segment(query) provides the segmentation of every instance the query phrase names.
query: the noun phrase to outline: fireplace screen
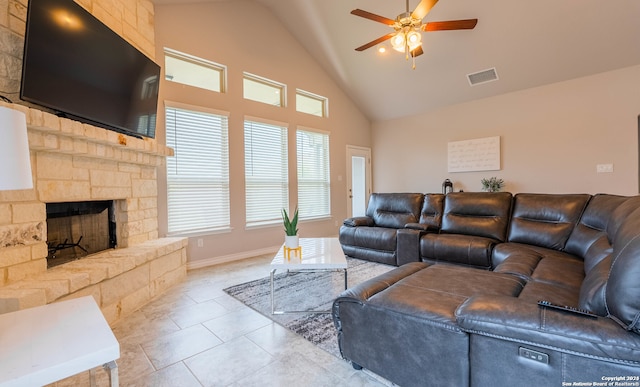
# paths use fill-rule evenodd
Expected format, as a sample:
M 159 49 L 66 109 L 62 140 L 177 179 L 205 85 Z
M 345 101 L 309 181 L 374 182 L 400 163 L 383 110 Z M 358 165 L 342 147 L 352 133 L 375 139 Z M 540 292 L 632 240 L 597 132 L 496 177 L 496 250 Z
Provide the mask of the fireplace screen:
M 47 262 L 49 268 L 74 260 L 82 258 L 88 255 L 116 247 L 116 229 L 114 201 L 89 201 L 85 202 L 47 203 L 47 237 L 48 253 Z

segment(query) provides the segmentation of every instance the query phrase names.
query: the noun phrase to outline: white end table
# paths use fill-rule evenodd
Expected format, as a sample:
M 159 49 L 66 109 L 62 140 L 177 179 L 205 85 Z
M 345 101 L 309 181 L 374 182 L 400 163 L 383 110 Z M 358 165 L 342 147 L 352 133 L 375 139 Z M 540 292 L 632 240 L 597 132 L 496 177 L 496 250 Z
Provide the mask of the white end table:
M 115 361 L 120 355 L 119 344 L 92 296 L 84 297 L 4 314 L 0 314 L 0 387 L 14 386 L 18 387 L 46 385 L 90 369 L 91 386 L 95 386 L 95 377 L 93 369 L 101 365 L 109 372 L 111 387 L 118 387 L 118 373 Z
M 275 310 L 274 301 L 274 275 L 276 270 L 297 271 L 331 271 L 340 270 L 344 272 L 344 279 L 345 289 L 347 289 L 347 263 L 345 255 L 337 238 L 300 238 L 299 242 L 301 249 L 296 251 L 292 250 L 285 254 L 284 244 L 280 249 L 270 264 L 271 312 L 273 314 L 310 313 L 330 313 L 330 311 L 322 310 L 293 311 Z

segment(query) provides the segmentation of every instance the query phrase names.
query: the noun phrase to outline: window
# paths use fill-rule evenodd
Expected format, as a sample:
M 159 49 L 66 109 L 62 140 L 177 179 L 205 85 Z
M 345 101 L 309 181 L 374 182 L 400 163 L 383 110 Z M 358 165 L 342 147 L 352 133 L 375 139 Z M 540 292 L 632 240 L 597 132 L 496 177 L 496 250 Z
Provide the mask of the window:
M 285 85 L 254 75 L 248 73 L 244 73 L 243 86 L 243 95 L 245 99 L 247 99 L 263 103 L 280 107 L 285 107 Z
M 288 159 L 287 152 L 288 146 L 286 125 L 282 124 L 246 119 L 244 125 L 245 156 L 246 222 L 247 226 L 254 226 L 277 223 L 281 222 L 281 212 L 283 208 L 288 208 Z
M 326 117 L 328 116 L 327 112 L 328 98 L 317 95 L 298 89 L 296 92 L 296 110 L 299 112 L 305 113 L 321 117 Z
M 330 195 L 329 141 L 329 135 L 324 133 L 313 131 L 298 129 L 296 134 L 297 152 L 298 201 L 300 219 L 305 219 L 331 216 Z
M 157 76 L 152 76 L 147 78 L 143 82 L 140 98 L 143 103 L 148 102 L 147 100 L 152 100 L 155 107 L 159 89 L 159 81 Z M 137 124 L 136 133 L 145 134 L 151 137 L 155 137 L 156 121 L 156 114 L 154 108 L 154 114 L 149 114 L 139 115 L 137 119 L 138 120 Z
M 181 234 L 226 229 L 230 227 L 228 139 L 228 118 L 226 113 L 180 108 L 182 107 L 166 106 L 166 129 L 167 145 L 175 150 L 175 156 L 167 158 L 168 228 L 169 234 Z
M 156 119 L 156 114 L 151 114 L 149 115 L 140 115 L 138 118 L 138 124 L 136 129 L 137 133 L 146 134 L 152 137 L 155 137 Z
M 206 89 L 217 92 L 225 92 L 225 77 L 226 67 L 212 62 L 173 50 L 165 48 L 165 79 L 169 81 Z

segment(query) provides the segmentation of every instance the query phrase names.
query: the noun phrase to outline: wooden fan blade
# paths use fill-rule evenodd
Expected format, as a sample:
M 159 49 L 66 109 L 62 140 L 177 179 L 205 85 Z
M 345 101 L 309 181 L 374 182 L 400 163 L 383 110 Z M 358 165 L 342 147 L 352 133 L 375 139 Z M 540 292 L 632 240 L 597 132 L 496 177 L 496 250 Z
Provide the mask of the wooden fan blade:
M 412 17 L 419 20 L 422 20 L 429 12 L 438 1 L 439 0 L 422 0 L 414 10 L 412 13 Z
M 351 14 L 388 25 L 393 26 L 395 22 L 394 20 L 381 16 L 359 9 L 355 9 L 351 11 Z
M 410 55 L 415 58 L 416 57 L 422 55 L 424 52 L 422 48 L 422 44 L 421 46 L 419 46 L 415 49 L 410 52 Z
M 476 26 L 478 19 L 465 19 L 463 20 L 457 20 L 437 22 L 429 22 L 422 26 L 422 30 L 427 31 L 457 30 L 472 29 Z
M 368 43 L 355 49 L 357 51 L 363 51 L 389 39 L 395 35 L 395 32 L 392 32 Z

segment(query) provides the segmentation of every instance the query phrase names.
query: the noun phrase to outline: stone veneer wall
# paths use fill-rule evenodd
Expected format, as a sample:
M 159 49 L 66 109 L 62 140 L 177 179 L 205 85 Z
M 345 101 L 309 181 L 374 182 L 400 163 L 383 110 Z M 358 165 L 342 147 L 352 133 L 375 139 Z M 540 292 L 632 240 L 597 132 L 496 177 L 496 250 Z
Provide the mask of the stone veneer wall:
M 182 280 L 186 274 L 186 238 L 158 238 L 157 197 L 157 168 L 164 165 L 164 160 L 172 151 L 150 139 L 143 140 L 66 119 L 23 105 L 0 103 L 0 105 L 25 112 L 27 121 L 34 185 L 32 190 L 0 191 L 0 314 L 72 297 L 93 295 L 110 323 L 136 309 L 172 285 Z M 104 252 L 48 270 L 46 266 L 46 202 L 116 200 L 116 213 L 118 249 Z M 155 56 L 153 5 L 150 0 L 75 0 L 83 7 L 151 58 Z M 22 104 L 18 99 L 25 26 L 28 0 L 0 0 L 0 94 Z
M 158 238 L 157 197 L 157 168 L 164 165 L 165 157 L 173 154 L 172 150 L 151 139 L 139 139 L 56 116 L 39 110 L 20 105 L 0 103 L 2 106 L 22 111 L 26 114 L 34 185 L 32 190 L 0 191 L 0 313 L 41 305 L 62 299 L 90 294 L 94 296 L 109 321 L 115 321 L 123 314 L 133 311 L 170 286 L 181 281 L 186 274 L 187 238 Z M 46 202 L 116 200 L 116 216 L 118 248 L 94 255 L 47 270 Z

